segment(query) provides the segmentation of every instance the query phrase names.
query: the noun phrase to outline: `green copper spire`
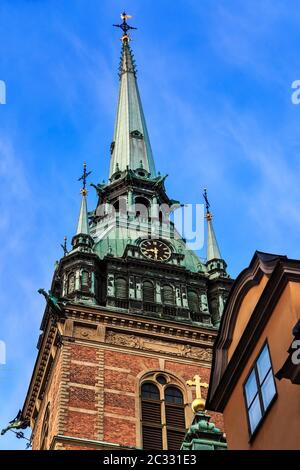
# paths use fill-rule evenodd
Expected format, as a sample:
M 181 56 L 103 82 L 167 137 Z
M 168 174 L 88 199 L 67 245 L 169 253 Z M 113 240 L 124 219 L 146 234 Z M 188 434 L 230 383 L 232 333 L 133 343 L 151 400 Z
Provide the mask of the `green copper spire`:
M 82 197 L 81 204 L 76 233 L 72 240 L 73 249 L 77 249 L 81 251 L 89 251 L 93 244 L 92 236 L 91 238 L 90 234 L 88 216 L 86 197 L 88 192 L 86 188 L 86 181 L 87 177 L 91 172 L 87 173 L 86 168 L 86 163 L 84 163 L 84 168 L 83 175 L 78 179 L 83 181 L 83 187 L 81 190 Z
M 121 16 L 124 22 L 120 25 L 113 25 L 123 29 L 122 44 L 122 50 L 119 71 L 120 80 L 118 105 L 117 110 L 113 142 L 111 146 L 110 177 L 118 171 L 123 171 L 127 169 L 134 170 L 141 168 L 141 161 L 143 169 L 147 171 L 151 177 L 156 177 L 156 172 L 150 142 L 143 110 L 136 78 L 136 70 L 134 58 L 129 44 L 130 39 L 127 33 L 129 29 L 136 29 L 128 25 L 126 20 L 131 17 L 124 12 Z
M 206 215 L 207 223 L 207 261 L 209 261 L 213 259 L 222 259 L 222 258 L 214 230 L 212 223 L 212 214 Z
M 82 196 L 80 212 L 78 221 L 76 235 L 83 234 L 89 235 L 89 229 L 88 216 L 87 209 L 86 196 L 82 191 Z
M 206 205 L 206 213 L 205 217 L 207 221 L 207 262 L 212 261 L 210 260 L 216 259 L 221 260 L 222 258 L 214 230 L 212 222 L 212 215 L 209 209 L 210 207 L 209 201 L 208 200 L 207 191 L 205 188 L 203 196 L 204 196 L 205 201 Z

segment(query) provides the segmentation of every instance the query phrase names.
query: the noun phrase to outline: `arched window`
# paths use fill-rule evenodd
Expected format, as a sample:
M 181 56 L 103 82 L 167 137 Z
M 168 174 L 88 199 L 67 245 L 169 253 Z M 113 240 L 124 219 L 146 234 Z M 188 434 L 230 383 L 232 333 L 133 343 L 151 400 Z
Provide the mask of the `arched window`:
M 154 303 L 155 301 L 155 291 L 153 283 L 150 281 L 145 281 L 143 284 L 143 301 L 145 302 L 149 302 Z
M 163 303 L 166 304 L 174 305 L 175 301 L 174 295 L 174 291 L 171 285 L 164 285 L 163 288 L 162 293 L 163 291 Z
M 69 294 L 75 291 L 75 275 L 76 274 L 73 273 L 69 274 L 68 281 L 68 292 Z
M 119 277 L 115 279 L 115 295 L 117 299 L 127 299 L 128 297 L 128 288 L 127 281 L 125 278 Z
M 188 301 L 189 309 L 193 312 L 199 312 L 199 300 L 198 295 L 195 291 L 191 290 L 189 290 L 188 293 Z
M 154 374 L 150 381 L 143 383 L 141 389 L 141 410 L 142 434 L 143 450 L 180 450 L 186 431 L 184 398 L 180 388 L 171 383 L 172 379 L 165 374 Z
M 50 403 L 48 403 L 45 411 L 42 425 L 41 434 L 40 446 L 40 450 L 46 450 L 47 448 L 47 440 L 49 432 L 49 428 L 50 408 Z
M 87 290 L 89 286 L 89 275 L 88 271 L 82 271 L 81 280 L 82 289 L 85 290 Z
M 168 450 L 179 450 L 183 441 L 185 434 L 185 413 L 183 397 L 182 392 L 178 388 L 173 386 L 168 386 L 165 391 L 165 402 L 166 422 L 167 434 Z
M 136 216 L 137 218 L 141 218 L 148 219 L 149 215 L 149 211 L 150 205 L 149 200 L 143 197 L 136 197 L 135 202 L 135 210 Z
M 158 387 L 152 383 L 143 383 L 141 390 L 141 397 L 142 424 L 143 449 L 151 449 L 160 450 L 163 448 L 162 435 L 161 402 L 160 397 L 160 393 Z

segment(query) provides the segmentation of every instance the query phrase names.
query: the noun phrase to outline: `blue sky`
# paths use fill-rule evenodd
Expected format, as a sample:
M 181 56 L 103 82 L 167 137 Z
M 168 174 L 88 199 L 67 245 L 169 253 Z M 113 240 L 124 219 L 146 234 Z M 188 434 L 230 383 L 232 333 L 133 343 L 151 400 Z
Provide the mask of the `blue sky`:
M 300 258 L 300 158 L 299 107 L 291 103 L 292 81 L 300 79 L 299 58 L 299 34 L 300 10 L 298 1 L 262 0 L 164 0 L 157 1 L 141 0 L 63 0 L 2 0 L 0 7 L 0 79 L 7 83 L 7 105 L 0 105 L 0 175 L 2 188 L 0 202 L 0 269 L 1 291 L 0 339 L 7 344 L 7 365 L 0 365 L 0 428 L 4 427 L 22 406 L 34 363 L 40 323 L 44 308 L 44 299 L 36 293 L 39 287 L 49 288 L 55 260 L 61 256 L 60 244 L 65 234 L 71 238 L 75 228 L 80 202 L 78 179 L 84 160 L 93 171 L 91 180 L 95 182 L 107 178 L 118 86 L 117 71 L 120 53 L 119 32 L 110 25 L 119 21 L 119 13 L 125 8 L 134 16 L 132 23 L 139 28 L 133 35 L 132 47 L 137 61 L 139 84 L 157 169 L 168 174 L 167 189 L 170 196 L 187 203 L 201 202 L 202 187 L 208 187 L 219 245 L 233 277 L 248 264 L 256 249 L 283 254 L 296 258 Z M 0 439 L 0 449 L 23 449 L 25 444 L 10 433 Z M 94 194 L 89 192 L 89 208 L 95 201 Z

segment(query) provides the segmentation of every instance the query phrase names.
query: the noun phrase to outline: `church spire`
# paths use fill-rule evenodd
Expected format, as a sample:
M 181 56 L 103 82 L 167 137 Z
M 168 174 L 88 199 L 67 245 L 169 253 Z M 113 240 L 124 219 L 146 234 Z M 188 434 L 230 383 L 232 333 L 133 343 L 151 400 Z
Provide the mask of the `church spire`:
M 208 200 L 207 191 L 205 188 L 203 196 L 205 201 L 206 207 L 206 213 L 205 217 L 207 221 L 207 262 L 208 262 L 214 259 L 218 259 L 218 260 L 222 259 L 222 258 L 216 237 L 213 226 L 212 221 L 213 216 L 212 215 L 210 211 L 210 204 Z
M 227 266 L 221 255 L 220 251 L 212 223 L 212 215 L 210 211 L 210 205 L 207 194 L 207 190 L 205 188 L 203 195 L 205 201 L 206 207 L 206 213 L 205 217 L 207 221 L 207 260 L 206 264 L 208 273 L 214 276 L 228 277 L 226 270 Z
M 91 172 L 87 172 L 86 167 L 86 163 L 84 163 L 84 167 L 83 174 L 79 179 L 79 181 L 83 180 L 83 186 L 81 190 L 82 199 L 81 200 L 81 206 L 77 226 L 76 234 L 72 240 L 73 249 L 77 249 L 80 251 L 89 251 L 94 243 L 90 234 L 88 216 L 86 197 L 88 192 L 86 188 L 86 181 Z
M 137 28 L 128 25 L 127 19 L 131 17 L 124 12 L 121 16 L 122 23 L 114 26 L 119 27 L 124 32 L 121 38 L 122 44 L 122 48 L 120 65 L 119 70 L 120 83 L 119 88 L 119 97 L 115 124 L 114 137 L 111 147 L 110 178 L 118 171 L 123 171 L 127 169 L 135 171 L 142 167 L 148 174 L 152 178 L 156 176 L 155 167 L 149 138 L 140 96 L 136 78 L 136 67 L 132 51 L 129 44 L 130 38 L 127 31 Z

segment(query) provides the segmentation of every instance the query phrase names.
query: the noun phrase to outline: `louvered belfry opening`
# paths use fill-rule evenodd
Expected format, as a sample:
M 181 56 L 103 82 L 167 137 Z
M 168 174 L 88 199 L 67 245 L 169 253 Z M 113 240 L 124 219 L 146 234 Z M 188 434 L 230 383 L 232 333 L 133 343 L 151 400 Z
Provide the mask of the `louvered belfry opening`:
M 82 271 L 81 280 L 81 287 L 83 291 L 88 291 L 89 289 L 89 274 L 86 270 Z
M 153 377 L 153 381 L 157 381 L 157 385 L 150 381 L 142 384 L 141 391 L 141 410 L 142 432 L 143 450 L 180 450 L 186 432 L 185 409 L 183 394 L 179 388 L 167 382 L 167 379 L 160 374 L 156 377 Z
M 189 307 L 192 312 L 199 312 L 199 300 L 198 295 L 195 291 L 191 290 L 188 290 L 188 303 Z
M 165 389 L 165 402 L 166 420 L 167 434 L 168 450 L 180 450 L 181 445 L 183 441 L 185 434 L 185 413 L 183 397 L 182 392 L 178 388 L 173 386 L 170 386 Z
M 159 390 L 157 386 L 151 383 L 146 383 L 142 385 L 141 393 L 142 405 L 142 427 L 143 445 L 143 449 L 148 450 L 160 450 L 163 448 L 162 433 L 161 406 L 160 394 Z
M 149 302 L 154 303 L 155 301 L 155 292 L 153 283 L 150 281 L 145 281 L 143 284 L 143 301 L 145 302 Z
M 117 299 L 127 299 L 128 297 L 128 288 L 127 281 L 125 278 L 119 277 L 115 280 L 115 295 Z
M 164 304 L 174 305 L 175 301 L 174 295 L 174 291 L 171 285 L 164 285 L 163 288 L 163 300 Z

